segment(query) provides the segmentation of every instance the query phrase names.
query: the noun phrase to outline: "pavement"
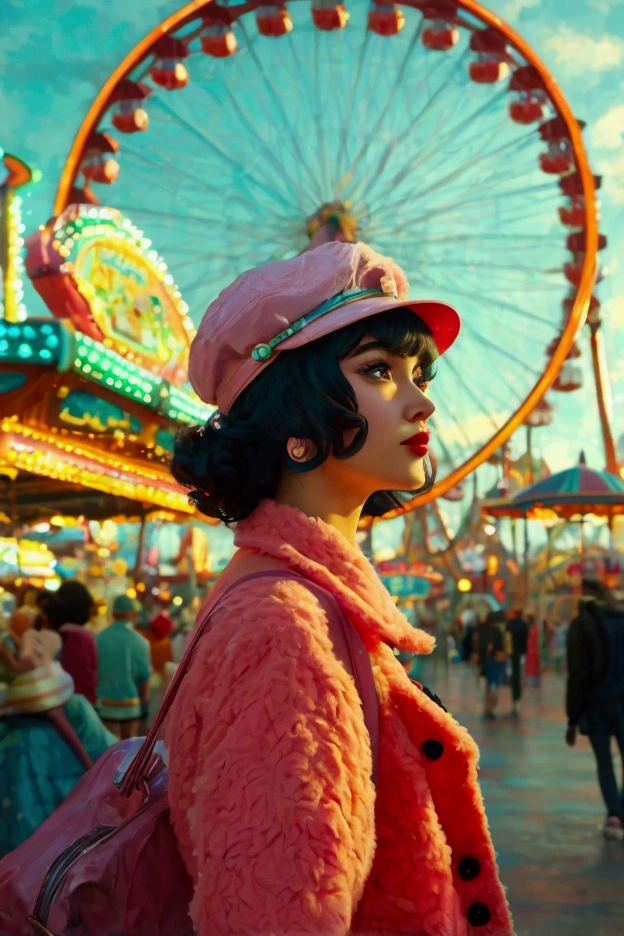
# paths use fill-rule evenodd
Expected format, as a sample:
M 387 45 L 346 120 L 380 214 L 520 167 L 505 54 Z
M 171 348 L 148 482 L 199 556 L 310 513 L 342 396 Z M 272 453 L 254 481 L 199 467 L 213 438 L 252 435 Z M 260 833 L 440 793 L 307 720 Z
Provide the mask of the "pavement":
M 470 732 L 480 747 L 480 780 L 502 881 L 505 885 L 518 936 L 624 936 L 624 842 L 606 841 L 602 834 L 605 812 L 598 786 L 594 758 L 587 738 L 578 737 L 574 748 L 565 745 L 564 678 L 549 671 L 543 675 L 540 688 L 525 688 L 522 714 L 516 721 L 510 718 L 511 702 L 509 687 L 500 689 L 499 716 L 494 722 L 481 720 L 481 696 L 472 668 L 467 664 L 436 665 L 426 666 L 421 680 L 441 698 L 447 708 Z M 622 778 L 620 755 L 614 755 L 618 780 Z

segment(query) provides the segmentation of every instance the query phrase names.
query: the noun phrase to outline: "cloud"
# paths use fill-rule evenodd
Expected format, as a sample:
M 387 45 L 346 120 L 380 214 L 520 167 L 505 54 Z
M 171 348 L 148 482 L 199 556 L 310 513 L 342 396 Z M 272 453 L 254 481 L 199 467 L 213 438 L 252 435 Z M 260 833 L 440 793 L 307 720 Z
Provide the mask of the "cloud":
M 516 21 L 525 10 L 536 8 L 541 5 L 541 0 L 507 0 L 501 11 L 501 17 L 505 20 L 511 22 Z
M 605 16 L 622 1 L 620 0 L 587 0 L 587 4 L 589 8 Z
M 624 141 L 624 104 L 613 106 L 597 119 L 592 128 L 591 135 L 593 144 L 597 147 L 607 149 L 616 149 L 620 147 Z
M 562 24 L 555 34 L 549 37 L 545 43 L 546 48 L 553 53 L 556 64 L 566 69 L 569 74 L 576 77 L 582 77 L 586 80 L 588 75 L 601 73 L 619 68 L 624 60 L 624 40 L 618 36 L 605 34 L 599 39 L 593 39 Z
M 624 329 L 624 292 L 611 298 L 603 303 L 601 313 L 603 319 L 609 319 L 611 325 L 615 330 Z
M 619 204 L 624 202 L 624 147 L 618 153 L 611 158 L 597 161 L 596 166 L 597 171 L 604 176 L 603 189 L 610 197 L 611 201 Z
M 494 435 L 494 425 L 499 426 L 503 425 L 512 412 L 493 412 L 489 414 L 478 413 L 463 420 L 460 426 L 452 421 L 446 425 L 436 426 L 436 433 L 447 446 L 456 445 L 465 449 L 467 436 L 475 445 L 484 443 Z M 444 415 L 444 404 L 440 402 L 440 413 Z

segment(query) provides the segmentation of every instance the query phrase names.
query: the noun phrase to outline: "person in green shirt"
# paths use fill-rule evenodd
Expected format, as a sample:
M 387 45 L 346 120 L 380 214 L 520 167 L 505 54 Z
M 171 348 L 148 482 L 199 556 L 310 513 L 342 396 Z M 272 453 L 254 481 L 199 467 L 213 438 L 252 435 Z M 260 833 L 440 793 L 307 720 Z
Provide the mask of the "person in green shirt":
M 124 594 L 115 598 L 112 610 L 113 623 L 97 635 L 98 663 L 97 709 L 106 727 L 122 740 L 137 736 L 140 731 L 141 708 L 146 704 L 149 696 L 149 680 L 152 672 L 149 642 L 133 628 L 140 612 L 140 605 L 133 599 Z

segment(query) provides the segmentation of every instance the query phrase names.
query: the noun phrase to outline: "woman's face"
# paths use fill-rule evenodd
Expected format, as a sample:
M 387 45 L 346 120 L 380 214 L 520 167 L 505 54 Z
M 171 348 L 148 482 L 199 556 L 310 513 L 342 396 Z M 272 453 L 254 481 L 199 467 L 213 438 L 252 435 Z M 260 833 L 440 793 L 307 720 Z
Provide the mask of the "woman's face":
M 378 490 L 416 490 L 425 484 L 424 458 L 427 453 L 427 421 L 435 410 L 435 406 L 425 394 L 427 383 L 418 359 L 414 357 L 402 358 L 384 349 L 372 335 L 366 334 L 350 355 L 340 362 L 342 372 L 351 385 L 357 399 L 359 413 L 367 419 L 368 433 L 365 444 L 358 453 L 344 460 L 332 459 L 332 475 L 339 476 L 364 500 Z M 355 436 L 355 431 L 350 431 L 344 443 L 349 444 Z

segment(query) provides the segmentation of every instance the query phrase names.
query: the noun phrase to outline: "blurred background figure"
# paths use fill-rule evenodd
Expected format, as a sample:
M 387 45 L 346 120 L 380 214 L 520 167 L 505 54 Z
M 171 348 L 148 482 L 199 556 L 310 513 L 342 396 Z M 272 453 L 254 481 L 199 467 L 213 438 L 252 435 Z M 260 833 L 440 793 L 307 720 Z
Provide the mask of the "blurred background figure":
M 566 740 L 569 745 L 574 745 L 578 729 L 589 737 L 596 761 L 599 784 L 607 812 L 604 828 L 605 838 L 624 840 L 624 784 L 619 790 L 615 773 L 611 750 L 611 738 L 617 741 L 624 770 L 624 602 L 616 602 L 603 584 L 596 580 L 583 580 L 583 593 L 577 617 L 570 624 L 567 642 L 568 673 L 566 703 L 568 722 Z
M 56 631 L 62 639 L 62 647 L 59 661 L 61 665 L 72 677 L 76 692 L 84 696 L 91 704 L 95 704 L 98 674 L 98 653 L 94 635 L 85 626 L 96 612 L 96 604 L 89 590 L 79 581 L 67 581 L 62 584 L 55 593 L 41 592 L 38 598 L 38 605 L 43 626 Z
M 478 617 L 475 611 L 470 607 L 461 612 L 459 619 L 461 627 L 461 632 L 458 639 L 459 643 L 461 659 L 466 662 L 470 659 L 473 647 L 475 631 L 478 623 Z
M 567 649 L 568 623 L 559 619 L 553 626 L 549 646 L 549 660 L 555 672 L 559 675 L 563 675 L 565 670 L 566 656 Z
M 23 842 L 62 802 L 86 770 L 115 739 L 103 726 L 90 703 L 81 695 L 75 693 L 72 678 L 57 661 L 62 649 L 62 637 L 53 630 L 36 630 L 29 626 L 10 651 L 10 661 L 5 654 L 2 661 L 3 683 L 0 687 L 0 858 Z
M 134 627 L 142 608 L 134 599 L 124 594 L 115 598 L 112 608 L 113 623 L 96 636 L 99 661 L 98 666 L 97 709 L 106 727 L 120 739 L 125 739 L 139 735 L 141 718 L 149 699 L 149 682 L 152 671 L 149 642 Z
M 499 687 L 505 682 L 505 674 L 508 655 L 506 633 L 506 620 L 504 611 L 490 611 L 483 621 L 479 623 L 475 631 L 473 659 L 477 666 L 479 673 L 485 680 L 483 717 L 487 719 L 495 719 L 498 702 Z
M 527 654 L 528 644 L 529 624 L 522 614 L 522 610 L 516 609 L 511 612 L 507 625 L 507 633 L 509 634 L 511 670 L 512 717 L 516 717 L 520 714 L 522 690 L 522 658 Z

